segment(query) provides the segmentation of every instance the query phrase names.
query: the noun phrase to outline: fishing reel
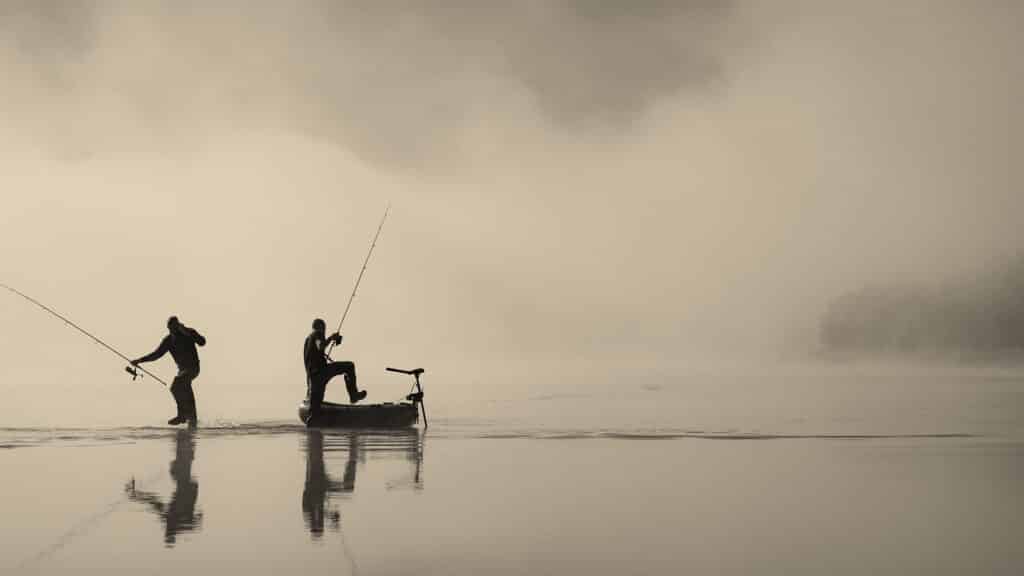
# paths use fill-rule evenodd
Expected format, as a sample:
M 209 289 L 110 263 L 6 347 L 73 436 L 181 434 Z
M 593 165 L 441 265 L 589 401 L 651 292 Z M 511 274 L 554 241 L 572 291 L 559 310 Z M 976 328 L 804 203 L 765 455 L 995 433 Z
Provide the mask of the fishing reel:
M 142 378 L 147 375 L 166 388 L 169 385 L 159 377 L 137 366 L 130 365 L 125 367 L 125 371 L 132 376 L 132 381 Z

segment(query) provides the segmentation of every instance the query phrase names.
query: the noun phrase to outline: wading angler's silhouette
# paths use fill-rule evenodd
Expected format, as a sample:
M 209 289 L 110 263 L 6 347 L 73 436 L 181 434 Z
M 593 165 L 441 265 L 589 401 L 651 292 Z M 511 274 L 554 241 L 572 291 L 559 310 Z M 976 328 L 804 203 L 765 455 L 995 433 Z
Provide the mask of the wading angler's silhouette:
M 200 364 L 196 346 L 204 346 L 207 340 L 197 331 L 182 324 L 176 316 L 171 316 L 167 322 L 168 335 L 163 338 L 156 350 L 149 354 L 131 361 L 132 366 L 159 359 L 169 351 L 178 368 L 178 374 L 173 381 L 170 389 L 177 405 L 177 415 L 169 420 L 167 424 L 176 425 L 187 421 L 192 428 L 198 424 L 194 393 L 192 387 L 192 381 L 200 374 Z

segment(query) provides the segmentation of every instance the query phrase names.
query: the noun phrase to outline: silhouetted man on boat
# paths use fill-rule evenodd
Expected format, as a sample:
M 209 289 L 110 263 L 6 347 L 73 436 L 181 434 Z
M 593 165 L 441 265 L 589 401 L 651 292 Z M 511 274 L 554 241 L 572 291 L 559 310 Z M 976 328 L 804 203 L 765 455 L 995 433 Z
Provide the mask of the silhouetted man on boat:
M 329 341 L 338 346 L 342 340 L 341 334 L 335 333 L 328 337 L 325 336 L 326 325 L 324 320 L 318 318 L 313 321 L 312 326 L 313 330 L 305 339 L 303 352 L 309 396 L 309 413 L 306 421 L 307 425 L 313 424 L 320 411 L 328 381 L 335 376 L 343 373 L 350 401 L 354 404 L 366 397 L 367 392 L 358 390 L 356 383 L 356 375 L 354 363 L 349 361 L 337 361 L 329 362 L 325 352 Z
M 197 417 L 194 393 L 192 387 L 192 382 L 200 373 L 200 364 L 196 346 L 204 346 L 207 340 L 194 329 L 181 324 L 176 316 L 172 316 L 167 320 L 168 335 L 164 337 L 155 351 L 130 362 L 134 366 L 159 359 L 169 351 L 177 366 L 179 371 L 172 384 L 170 390 L 177 404 L 177 415 L 167 422 L 171 425 L 176 425 L 187 421 L 191 427 L 197 426 Z

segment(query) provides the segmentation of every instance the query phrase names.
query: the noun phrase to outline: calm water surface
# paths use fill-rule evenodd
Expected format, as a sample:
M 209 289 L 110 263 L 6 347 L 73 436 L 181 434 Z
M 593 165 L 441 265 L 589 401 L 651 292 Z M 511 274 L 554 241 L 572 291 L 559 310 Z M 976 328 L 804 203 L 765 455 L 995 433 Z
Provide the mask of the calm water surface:
M 821 399 L 802 407 L 756 394 L 734 413 L 709 416 L 695 396 L 680 404 L 675 422 L 644 403 L 657 395 L 588 403 L 577 398 L 536 398 L 517 407 L 497 407 L 505 419 L 436 417 L 428 432 L 310 431 L 287 422 L 213 423 L 195 433 L 159 428 L 11 428 L 0 430 L 0 573 L 7 574 L 307 574 L 779 574 L 1019 574 L 1024 566 L 1024 503 L 1024 439 L 1017 379 L 980 382 L 965 393 L 951 384 L 878 388 L 797 389 L 803 399 L 818 393 Z

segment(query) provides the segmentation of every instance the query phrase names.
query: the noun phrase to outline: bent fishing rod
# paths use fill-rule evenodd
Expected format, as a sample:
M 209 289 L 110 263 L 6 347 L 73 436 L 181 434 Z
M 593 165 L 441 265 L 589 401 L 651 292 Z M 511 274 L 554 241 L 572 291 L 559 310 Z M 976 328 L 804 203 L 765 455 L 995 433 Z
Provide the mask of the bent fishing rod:
M 133 380 L 143 375 L 140 372 L 151 377 L 165 387 L 168 386 L 166 382 L 151 372 L 140 366 L 132 366 L 129 358 L 99 338 L 56 311 L 28 295 L 4 283 L 0 283 L 0 286 L 26 300 L 52 315 L 56 317 L 102 346 L 130 364 L 124 368 L 131 375 Z
M 370 259 L 385 221 L 389 213 L 390 208 L 390 204 L 388 204 L 374 236 L 369 249 L 362 266 L 338 326 L 335 332 L 339 333 L 346 318 Z M 335 342 L 332 341 L 327 348 L 326 354 L 329 358 Z

